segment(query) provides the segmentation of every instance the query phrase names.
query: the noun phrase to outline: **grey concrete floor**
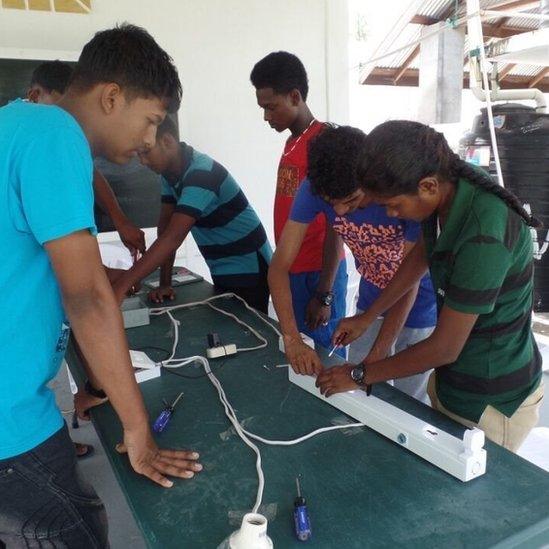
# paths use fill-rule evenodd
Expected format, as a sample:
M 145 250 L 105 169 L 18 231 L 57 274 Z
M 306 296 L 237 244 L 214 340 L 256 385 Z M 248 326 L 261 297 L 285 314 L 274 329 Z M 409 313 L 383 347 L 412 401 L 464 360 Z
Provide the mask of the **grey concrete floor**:
M 105 503 L 109 520 L 109 537 L 112 549 L 126 549 L 130 547 L 134 549 L 144 549 L 146 545 L 143 538 L 116 480 L 92 423 L 80 422 L 80 428 L 72 430 L 71 423 L 72 414 L 66 413 L 65 417 L 74 441 L 90 444 L 94 445 L 95 451 L 93 455 L 85 459 L 78 461 L 86 478 L 90 479 L 96 490 Z M 72 410 L 73 404 L 65 368 L 61 368 L 60 372 L 52 384 L 61 410 Z M 549 427 L 549 398 L 545 398 L 540 411 L 540 419 L 539 426 Z M 549 372 L 544 372 L 545 387 L 549 387 Z

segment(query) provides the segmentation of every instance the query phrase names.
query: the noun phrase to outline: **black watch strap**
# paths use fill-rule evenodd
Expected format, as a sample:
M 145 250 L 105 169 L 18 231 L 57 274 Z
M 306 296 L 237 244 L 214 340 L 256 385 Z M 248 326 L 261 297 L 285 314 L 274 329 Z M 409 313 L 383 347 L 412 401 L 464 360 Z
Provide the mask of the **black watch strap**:
M 334 292 L 330 291 L 324 292 L 317 292 L 319 291 L 315 292 L 316 299 L 324 306 L 328 307 L 332 305 L 334 298 Z
M 368 384 L 364 383 L 364 378 L 366 374 L 367 369 L 367 365 L 362 362 L 360 364 L 363 368 L 364 373 L 362 385 L 365 391 L 367 396 L 370 396 L 372 391 L 372 384 Z
M 86 379 L 85 386 L 85 391 L 92 396 L 96 397 L 97 398 L 107 398 L 107 397 L 106 393 L 102 390 L 101 389 L 97 389 L 91 385 L 90 381 Z

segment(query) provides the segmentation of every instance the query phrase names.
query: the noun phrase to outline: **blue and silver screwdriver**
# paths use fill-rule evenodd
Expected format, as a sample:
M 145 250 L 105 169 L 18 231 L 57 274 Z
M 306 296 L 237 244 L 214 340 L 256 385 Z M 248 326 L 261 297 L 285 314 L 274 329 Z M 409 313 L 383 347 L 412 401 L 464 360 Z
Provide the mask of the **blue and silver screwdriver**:
M 182 391 L 171 405 L 164 401 L 166 406 L 162 411 L 156 420 L 153 425 L 153 432 L 159 433 L 163 431 L 169 422 L 174 411 L 174 409 L 180 399 L 184 394 Z
M 302 541 L 306 541 L 310 539 L 312 535 L 310 520 L 305 498 L 302 496 L 299 478 L 296 476 L 297 496 L 294 501 L 294 514 L 295 530 L 298 540 Z

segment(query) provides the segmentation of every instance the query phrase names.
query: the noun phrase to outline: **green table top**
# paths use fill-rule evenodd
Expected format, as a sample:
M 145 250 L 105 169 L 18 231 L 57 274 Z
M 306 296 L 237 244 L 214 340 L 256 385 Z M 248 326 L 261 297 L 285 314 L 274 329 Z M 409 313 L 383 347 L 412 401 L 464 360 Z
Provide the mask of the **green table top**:
M 268 533 L 276 548 L 302 547 L 294 537 L 292 516 L 296 475 L 302 475 L 302 490 L 307 499 L 313 531 L 311 546 L 327 548 L 406 547 L 539 547 L 549 542 L 549 474 L 497 445 L 487 442 L 487 474 L 465 484 L 368 428 L 327 432 L 297 445 L 285 447 L 260 445 L 265 479 L 264 512 L 269 520 Z M 250 510 L 256 498 L 257 482 L 254 453 L 237 437 L 224 413 L 216 391 L 199 365 L 182 366 L 177 373 L 198 378 L 189 379 L 164 371 L 161 377 L 140 384 L 152 421 L 163 407 L 162 398 L 172 401 L 181 390 L 185 392 L 166 431 L 155 437 L 161 446 L 193 449 L 200 452 L 204 471 L 191 480 L 178 480 L 172 489 L 164 489 L 132 472 L 126 456 L 117 455 L 113 448 L 121 439 L 121 425 L 109 403 L 93 410 L 93 422 L 129 504 L 150 548 L 215 548 L 239 526 L 242 514 Z M 324 426 L 350 420 L 341 412 L 288 382 L 287 369 L 273 367 L 287 361 L 278 350 L 277 336 L 233 298 L 216 302 L 259 330 L 271 343 L 265 349 L 211 361 L 212 369 L 222 384 L 240 420 L 249 431 L 271 439 L 292 439 Z M 216 331 L 225 343 L 255 343 L 255 338 L 230 319 L 204 306 L 176 311 L 175 316 L 181 323 L 178 357 L 205 353 L 207 332 Z M 127 330 L 130 348 L 144 350 L 155 360 L 164 359 L 173 342 L 173 332 L 167 316 L 151 317 L 151 325 Z M 464 428 L 386 384 L 374 387 L 374 394 L 444 430 L 460 436 Z M 178 303 L 197 301 L 213 295 L 211 285 L 201 282 L 178 288 Z M 66 359 L 79 378 L 73 355 L 69 352 Z

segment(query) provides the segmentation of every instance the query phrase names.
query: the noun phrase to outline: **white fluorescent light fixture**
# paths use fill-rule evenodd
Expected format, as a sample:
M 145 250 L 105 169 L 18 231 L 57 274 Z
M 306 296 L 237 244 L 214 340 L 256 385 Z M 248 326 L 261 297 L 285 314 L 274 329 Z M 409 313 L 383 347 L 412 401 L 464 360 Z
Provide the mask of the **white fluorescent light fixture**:
M 374 396 L 368 396 L 360 390 L 337 394 L 327 398 L 321 395 L 315 384 L 315 377 L 296 374 L 290 366 L 289 370 L 289 380 L 293 383 L 403 447 L 460 480 L 466 482 L 483 475 L 486 470 L 486 451 L 483 447 L 485 440 L 484 432 L 479 429 L 466 430 L 462 440 L 449 434 Z

